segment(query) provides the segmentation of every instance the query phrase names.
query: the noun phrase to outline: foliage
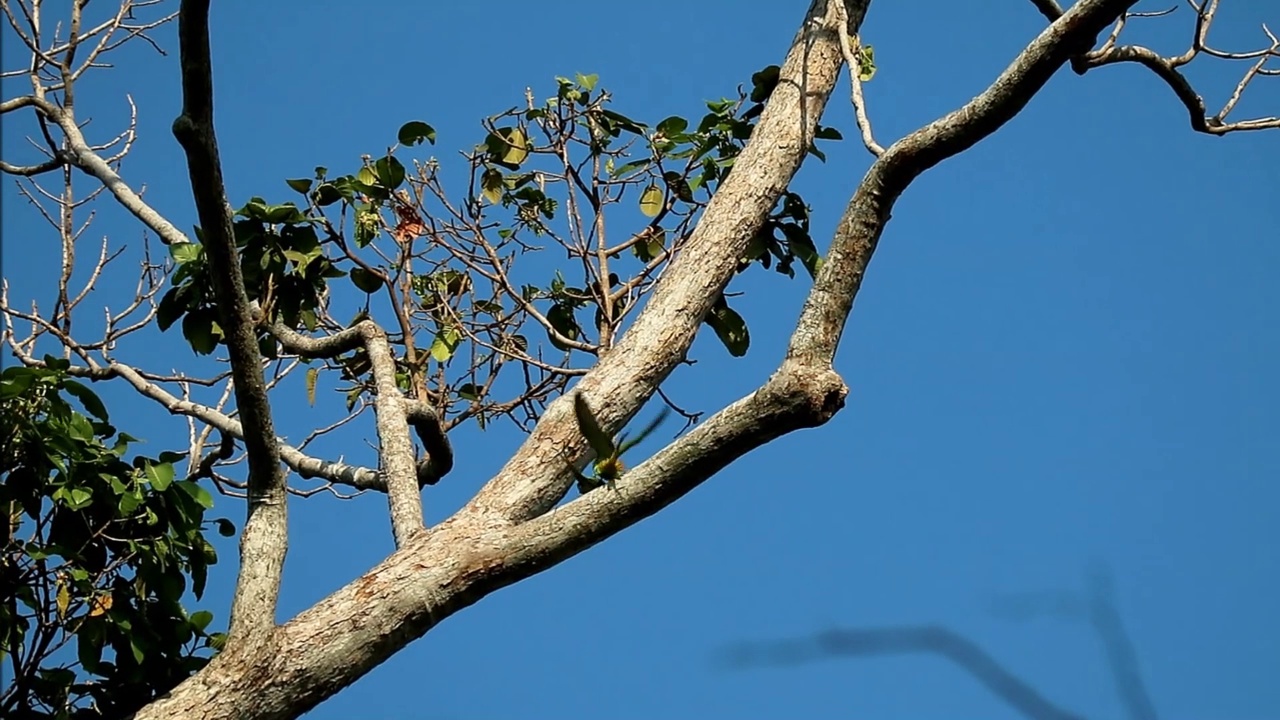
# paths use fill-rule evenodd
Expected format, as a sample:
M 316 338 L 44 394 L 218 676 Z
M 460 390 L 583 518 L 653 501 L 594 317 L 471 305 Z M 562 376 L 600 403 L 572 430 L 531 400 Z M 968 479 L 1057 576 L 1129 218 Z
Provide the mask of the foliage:
M 223 641 L 222 634 L 207 632 L 214 615 L 204 610 L 188 613 L 181 601 L 188 589 L 198 601 L 204 591 L 208 567 L 216 562 L 216 553 L 204 536 L 212 495 L 194 480 L 176 478 L 174 464 L 184 456 L 166 451 L 155 458 L 135 456 L 130 463 L 123 460 L 135 438 L 112 427 L 104 404 L 88 387 L 67 376 L 68 361 L 46 356 L 46 368 L 10 367 L 0 377 L 0 504 L 6 515 L 0 603 L 0 658 L 13 673 L 0 696 L 0 715 L 7 717 L 87 717 L 117 715 L 139 708 L 204 666 Z M 221 535 L 234 534 L 230 521 L 215 520 Z M 87 415 L 76 409 L 68 399 L 77 399 Z
M 777 65 L 754 74 L 750 91 L 709 103 L 697 121 L 673 115 L 650 125 L 617 112 L 595 74 L 558 79 L 554 97 L 488 117 L 482 142 L 465 154 L 465 189 L 459 196 L 446 187 L 455 181 L 435 158 L 405 159 L 413 147 L 436 143 L 436 130 L 421 120 L 401 127 L 396 145 L 344 176 L 317 166 L 313 177 L 286 181 L 301 200 L 274 204 L 256 196 L 237 211 L 234 229 L 249 298 L 261 307 L 263 320 L 308 332 L 333 332 L 369 316 L 374 301 L 387 303 L 394 319 L 400 387 L 430 401 L 450 427 L 473 417 L 483 426 L 490 417 L 524 410 L 519 421 L 526 426 L 537 418 L 542 401 L 563 390 L 583 359 L 607 349 L 669 260 L 680 250 L 717 188 L 729 174 L 778 80 Z M 159 304 L 158 325 L 164 330 L 178 322 L 195 352 L 208 355 L 223 341 L 201 244 L 171 245 L 172 285 Z M 822 263 L 809 231 L 809 209 L 797 193 L 784 195 L 740 262 L 740 271 L 757 264 L 794 278 L 796 260 L 813 276 Z M 750 338 L 745 320 L 721 297 L 705 321 L 734 357 L 746 354 Z M 372 394 L 368 359 L 361 348 L 327 365 L 341 373 L 348 411 Z M 346 276 L 360 301 L 338 314 L 332 282 Z M 552 244 L 562 247 L 569 262 L 539 263 L 532 257 Z M 277 342 L 263 329 L 258 336 L 265 356 L 279 357 Z M 319 367 L 307 371 L 307 394 L 313 402 Z M 840 139 L 837 130 L 819 127 L 816 139 Z M 509 365 L 522 369 L 500 376 Z

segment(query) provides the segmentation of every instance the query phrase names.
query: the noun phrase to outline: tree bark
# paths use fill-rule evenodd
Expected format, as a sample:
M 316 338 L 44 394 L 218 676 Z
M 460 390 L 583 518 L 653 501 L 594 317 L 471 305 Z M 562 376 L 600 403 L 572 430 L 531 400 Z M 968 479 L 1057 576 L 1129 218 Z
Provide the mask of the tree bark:
M 141 718 L 292 718 L 318 705 L 451 615 L 492 592 L 548 568 L 664 508 L 744 454 L 794 430 L 824 424 L 842 407 L 848 389 L 830 365 L 852 303 L 896 198 L 921 172 L 980 141 L 1016 114 L 1065 62 L 1091 47 L 1100 31 L 1133 4 L 1135 0 L 1081 0 L 1046 29 L 985 92 L 958 110 L 890 146 L 873 165 L 852 198 L 799 321 L 784 362 L 760 389 L 728 406 L 629 472 L 612 492 L 594 492 L 552 510 L 572 482 L 562 468 L 562 452 L 582 443 L 568 397 L 553 402 L 530 438 L 469 505 L 447 521 L 411 537 L 379 565 L 276 630 L 270 654 L 224 656 L 137 715 Z M 670 267 L 644 311 L 624 337 L 577 386 L 590 396 L 606 432 L 623 425 L 682 359 L 706 313 L 730 279 L 743 249 L 799 166 L 843 61 L 835 24 L 841 14 L 825 0 L 816 0 L 806 15 L 759 126 L 680 257 Z M 849 35 L 856 35 L 867 7 L 866 1 L 846 0 Z

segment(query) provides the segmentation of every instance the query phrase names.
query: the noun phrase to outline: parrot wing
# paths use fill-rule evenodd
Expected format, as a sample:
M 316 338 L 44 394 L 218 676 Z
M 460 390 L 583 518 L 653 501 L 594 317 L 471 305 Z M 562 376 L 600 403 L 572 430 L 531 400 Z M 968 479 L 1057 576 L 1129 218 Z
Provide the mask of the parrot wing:
M 576 392 L 574 398 L 574 407 L 577 420 L 580 430 L 599 459 L 607 459 L 615 456 L 615 446 L 611 438 L 603 432 L 592 411 L 581 392 Z
M 635 437 L 622 443 L 619 448 L 618 454 L 620 455 L 641 442 L 661 425 L 666 419 L 670 412 L 669 408 L 664 408 L 660 414 L 652 421 Z

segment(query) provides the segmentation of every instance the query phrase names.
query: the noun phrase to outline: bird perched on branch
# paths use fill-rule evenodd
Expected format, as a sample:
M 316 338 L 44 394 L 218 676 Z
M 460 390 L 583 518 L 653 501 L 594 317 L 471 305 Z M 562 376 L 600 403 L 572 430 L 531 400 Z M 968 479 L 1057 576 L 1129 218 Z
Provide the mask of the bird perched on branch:
M 587 477 L 570 464 L 570 468 L 577 479 L 578 491 L 583 494 L 606 484 L 612 489 L 616 480 L 624 473 L 625 467 L 621 459 L 621 455 L 644 440 L 667 418 L 670 409 L 664 408 L 661 413 L 634 438 L 628 439 L 626 432 L 614 438 L 603 432 L 593 412 L 581 392 L 576 392 L 574 398 L 574 408 L 580 430 L 597 457 L 593 464 L 593 477 Z

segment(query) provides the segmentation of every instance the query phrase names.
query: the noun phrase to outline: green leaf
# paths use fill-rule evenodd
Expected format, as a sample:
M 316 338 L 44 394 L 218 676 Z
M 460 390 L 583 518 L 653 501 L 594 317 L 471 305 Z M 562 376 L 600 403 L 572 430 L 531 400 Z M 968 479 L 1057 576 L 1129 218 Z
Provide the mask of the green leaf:
M 379 213 L 375 210 L 369 209 L 358 209 L 355 214 L 355 240 L 357 247 L 363 248 L 370 244 L 378 235 L 381 229 Z
M 816 130 L 814 137 L 817 139 L 834 140 L 842 140 L 843 137 L 839 130 L 833 127 L 819 126 Z
M 267 212 L 267 206 L 266 202 L 263 198 L 255 196 L 251 198 L 243 207 L 236 211 L 236 214 L 242 217 L 259 220 L 264 220 Z
M 664 195 L 662 190 L 657 184 L 650 184 L 641 194 L 639 202 L 640 211 L 647 217 L 655 217 L 662 211 L 664 203 Z
M 343 198 L 343 195 L 339 188 L 332 183 L 324 183 L 317 187 L 315 192 L 313 198 L 317 205 L 323 207 L 337 202 Z
M 821 266 L 822 260 L 809 234 L 797 224 L 785 224 L 780 226 L 787 239 L 792 254 L 799 258 L 812 278 L 816 278 L 817 273 Z
M 37 377 L 35 370 L 18 366 L 13 366 L 4 371 L 3 380 L 0 384 L 0 399 L 12 399 L 25 393 L 33 384 Z
M 145 470 L 146 477 L 153 489 L 160 492 L 167 490 L 174 480 L 175 476 L 175 469 L 171 463 L 147 463 Z
M 375 171 L 381 184 L 391 190 L 395 190 L 404 182 L 406 175 L 405 167 L 396 158 L 388 156 L 380 159 L 375 163 Z
M 500 201 L 504 187 L 503 176 L 501 172 L 495 168 L 490 168 L 483 173 L 481 179 L 481 186 L 482 196 L 492 204 L 496 204 Z
M 203 508 L 208 509 L 212 508 L 214 503 L 212 495 L 196 481 L 182 481 L 175 484 L 175 485 Z M 206 554 L 213 548 L 206 548 Z
M 602 109 L 601 114 L 620 129 L 625 130 L 634 134 L 643 134 L 647 126 L 641 123 L 614 111 L 607 109 Z
M 286 180 L 286 184 L 292 189 L 297 192 L 304 195 L 308 193 L 312 186 L 314 180 L 304 178 L 302 179 L 290 179 Z
M 311 367 L 306 371 L 305 381 L 308 403 L 311 407 L 315 405 L 315 396 L 316 388 L 319 372 L 319 367 Z
M 214 616 L 210 611 L 202 610 L 191 614 L 189 621 L 199 632 L 203 632 L 209 625 L 212 621 Z
M 271 224 L 298 224 L 306 221 L 305 217 L 296 206 L 291 203 L 281 204 L 283 205 L 269 206 L 266 210 L 264 220 Z
M 480 400 L 481 389 L 477 386 L 471 383 L 467 383 L 459 387 L 456 392 L 459 398 L 465 400 L 473 402 Z
M 92 493 L 88 489 L 77 487 L 73 487 L 68 489 L 67 498 L 67 506 L 73 510 L 80 510 L 85 508 L 92 504 Z
M 185 287 L 174 287 L 168 290 L 162 298 L 157 309 L 157 321 L 158 327 L 162 332 L 167 330 L 171 325 L 187 311 L 186 294 Z
M 666 233 L 665 229 L 655 229 L 649 228 L 646 233 L 646 238 L 638 241 L 632 245 L 632 253 L 642 262 L 650 262 L 662 252 L 665 246 Z
M 744 253 L 740 260 L 739 265 L 740 269 L 744 269 L 752 262 L 759 260 L 764 262 L 768 262 L 768 244 L 771 237 L 771 232 L 770 227 L 766 226 L 752 236 Z
M 584 75 L 579 73 L 576 76 L 577 84 L 585 90 L 589 92 L 595 88 L 599 78 L 597 74 Z
M 235 533 L 235 528 L 234 524 L 231 520 L 224 518 L 219 518 L 214 521 L 217 526 L 218 534 L 224 537 L 232 537 Z
M 183 264 L 197 260 L 201 257 L 203 250 L 202 246 L 198 244 L 189 242 L 169 244 L 169 252 L 174 261 L 179 264 Z
M 528 139 L 522 130 L 518 127 L 499 129 L 499 133 L 507 143 L 507 147 L 501 156 L 501 162 L 512 165 L 519 165 L 528 157 L 531 147 Z
M 436 334 L 430 349 L 430 355 L 439 363 L 444 363 L 453 355 L 457 348 L 460 341 L 460 332 L 455 328 L 448 328 Z
M 613 169 L 610 173 L 613 178 L 618 178 L 648 166 L 652 163 L 652 159 L 646 158 L 645 159 L 637 160 L 626 163 Z
M 436 140 L 436 131 L 432 126 L 420 121 L 412 121 L 402 126 L 398 133 L 398 140 L 401 145 L 412 146 L 419 144 L 424 140 L 433 145 Z
M 209 638 L 209 647 L 217 651 L 221 651 L 225 648 L 227 637 L 227 633 L 212 633 Z
M 183 334 L 196 353 L 203 355 L 211 354 L 217 348 L 217 338 L 214 331 L 214 322 L 210 313 L 189 313 L 184 317 L 182 327 Z
M 705 323 L 712 327 L 718 337 L 733 357 L 741 357 L 745 355 L 749 347 L 750 340 L 748 330 L 744 320 L 737 312 L 731 309 L 722 295 L 705 319 Z
M 677 116 L 671 116 L 661 121 L 656 128 L 657 132 L 668 139 L 681 134 L 688 128 L 688 121 L 684 118 Z
M 366 293 L 371 294 L 383 286 L 382 280 L 378 275 L 363 268 L 357 267 L 350 271 L 350 279 L 357 288 Z
M 95 417 L 104 422 L 109 420 L 105 406 L 95 393 L 86 386 L 70 378 L 63 380 L 63 387 L 70 394 L 80 400 L 88 412 Z
M 100 621 L 90 621 L 81 626 L 80 631 L 76 634 L 78 658 L 87 672 L 97 674 L 106 634 L 106 625 Z
M 118 509 L 121 514 L 126 516 L 131 515 L 140 507 L 143 501 L 142 495 L 136 491 L 121 495 L 118 503 Z

